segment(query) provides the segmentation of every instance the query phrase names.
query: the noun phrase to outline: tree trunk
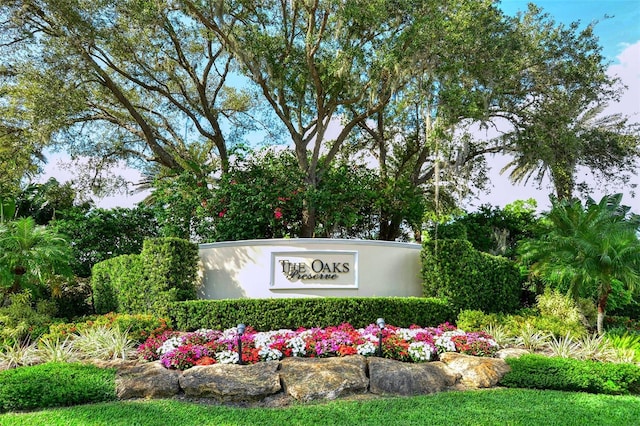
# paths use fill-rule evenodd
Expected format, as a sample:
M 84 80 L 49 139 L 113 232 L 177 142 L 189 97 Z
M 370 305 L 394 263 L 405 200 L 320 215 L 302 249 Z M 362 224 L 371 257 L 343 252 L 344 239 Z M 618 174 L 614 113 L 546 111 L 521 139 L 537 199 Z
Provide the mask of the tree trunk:
M 302 218 L 302 224 L 300 234 L 300 238 L 312 238 L 315 236 L 316 218 L 316 209 L 311 204 L 307 198 L 303 199 Z
M 569 166 L 565 167 L 561 167 L 552 169 L 551 173 L 556 194 L 557 198 L 560 200 L 569 200 L 572 198 L 575 185 L 573 173 L 574 170 L 569 168 Z
M 381 212 L 380 223 L 380 231 L 379 235 L 378 240 L 387 241 L 395 241 L 399 237 L 400 233 L 400 227 L 401 221 L 391 213 L 383 209 Z

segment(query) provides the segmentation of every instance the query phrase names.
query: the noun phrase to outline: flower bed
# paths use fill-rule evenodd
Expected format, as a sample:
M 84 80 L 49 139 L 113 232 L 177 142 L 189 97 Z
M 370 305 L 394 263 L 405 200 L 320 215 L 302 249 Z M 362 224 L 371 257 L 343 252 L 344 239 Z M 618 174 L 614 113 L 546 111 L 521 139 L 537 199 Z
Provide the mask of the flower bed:
M 379 349 L 380 334 L 382 338 L 382 355 L 387 358 L 408 362 L 425 362 L 436 360 L 440 353 L 453 351 L 476 356 L 491 356 L 498 350 L 498 346 L 491 336 L 483 332 L 465 332 L 447 323 L 434 327 L 423 328 L 418 326 L 403 328 L 387 325 L 382 331 L 374 324 L 358 330 L 346 323 L 335 327 L 257 332 L 248 326 L 244 334 L 240 335 L 235 327 L 223 331 L 215 330 L 200 330 L 189 333 L 166 332 L 159 336 L 150 338 L 138 348 L 138 354 L 148 361 L 160 360 L 166 368 L 184 370 L 197 365 L 207 365 L 217 363 L 239 363 L 237 347 L 240 339 L 242 348 L 242 361 L 247 364 L 270 360 L 277 360 L 287 357 L 323 357 L 346 356 L 356 354 L 367 356 L 375 355 Z

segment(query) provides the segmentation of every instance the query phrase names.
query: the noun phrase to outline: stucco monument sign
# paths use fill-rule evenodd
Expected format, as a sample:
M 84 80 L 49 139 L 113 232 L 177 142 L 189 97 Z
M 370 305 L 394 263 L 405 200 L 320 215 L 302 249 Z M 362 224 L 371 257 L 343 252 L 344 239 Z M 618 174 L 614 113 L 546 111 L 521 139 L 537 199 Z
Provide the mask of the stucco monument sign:
M 391 296 L 420 296 L 422 292 L 420 277 L 420 244 L 377 241 L 330 239 L 273 239 L 269 240 L 252 240 L 202 244 L 199 249 L 202 266 L 202 284 L 199 297 L 209 299 L 300 297 L 329 296 L 340 297 Z

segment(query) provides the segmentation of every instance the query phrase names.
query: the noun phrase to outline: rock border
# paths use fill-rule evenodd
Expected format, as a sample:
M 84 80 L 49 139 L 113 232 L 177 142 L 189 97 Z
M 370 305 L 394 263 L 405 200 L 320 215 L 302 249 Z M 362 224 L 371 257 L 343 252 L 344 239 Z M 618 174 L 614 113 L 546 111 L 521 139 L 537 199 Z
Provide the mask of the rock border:
M 281 406 L 293 401 L 303 402 L 332 400 L 340 398 L 366 398 L 388 396 L 408 396 L 455 390 L 493 388 L 510 369 L 504 358 L 510 356 L 519 356 L 523 353 L 512 354 L 498 353 L 495 358 L 470 356 L 453 352 L 448 352 L 440 355 L 440 360 L 424 363 L 407 363 L 389 359 L 356 355 L 326 358 L 286 358 L 280 361 L 270 361 L 247 365 L 219 364 L 193 367 L 184 371 L 166 369 L 158 362 L 126 362 L 119 365 L 108 365 L 117 368 L 116 379 L 116 392 L 119 399 L 154 398 L 180 398 L 213 403 L 250 404 L 268 406 Z

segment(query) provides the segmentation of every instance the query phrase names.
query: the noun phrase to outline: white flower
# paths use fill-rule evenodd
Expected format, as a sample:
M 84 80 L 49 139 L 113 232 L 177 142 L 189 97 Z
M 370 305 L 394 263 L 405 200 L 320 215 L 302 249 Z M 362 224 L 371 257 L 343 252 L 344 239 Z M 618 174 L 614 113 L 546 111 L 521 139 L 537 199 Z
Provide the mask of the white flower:
M 368 356 L 373 355 L 376 351 L 376 346 L 371 342 L 369 341 L 357 346 L 357 353 L 364 356 Z
M 414 342 L 409 345 L 408 351 L 411 358 L 416 362 L 425 362 L 430 360 L 432 355 L 432 348 L 427 342 L 417 341 L 419 342 Z
M 265 361 L 274 360 L 278 360 L 282 358 L 282 352 L 276 349 L 267 347 L 264 347 L 259 350 L 259 355 L 261 359 Z
M 163 355 L 168 352 L 172 351 L 182 345 L 182 338 L 180 337 L 172 337 L 168 339 L 157 349 L 157 354 Z
M 299 336 L 291 338 L 287 341 L 287 347 L 292 348 L 292 355 L 295 357 L 301 357 L 306 355 L 306 345 L 304 340 Z
M 443 335 L 436 337 L 435 342 L 435 344 L 437 348 L 439 353 L 446 352 L 455 352 L 456 348 L 455 347 L 455 343 L 451 340 L 451 336 L 448 336 L 443 334 Z
M 222 352 L 217 352 L 215 355 L 216 360 L 221 364 L 237 364 L 239 360 L 239 357 L 237 352 L 231 351 L 220 351 Z
M 425 331 L 422 329 L 418 329 L 400 328 L 395 331 L 396 336 L 397 335 L 404 340 L 409 341 L 414 340 L 417 334 Z

